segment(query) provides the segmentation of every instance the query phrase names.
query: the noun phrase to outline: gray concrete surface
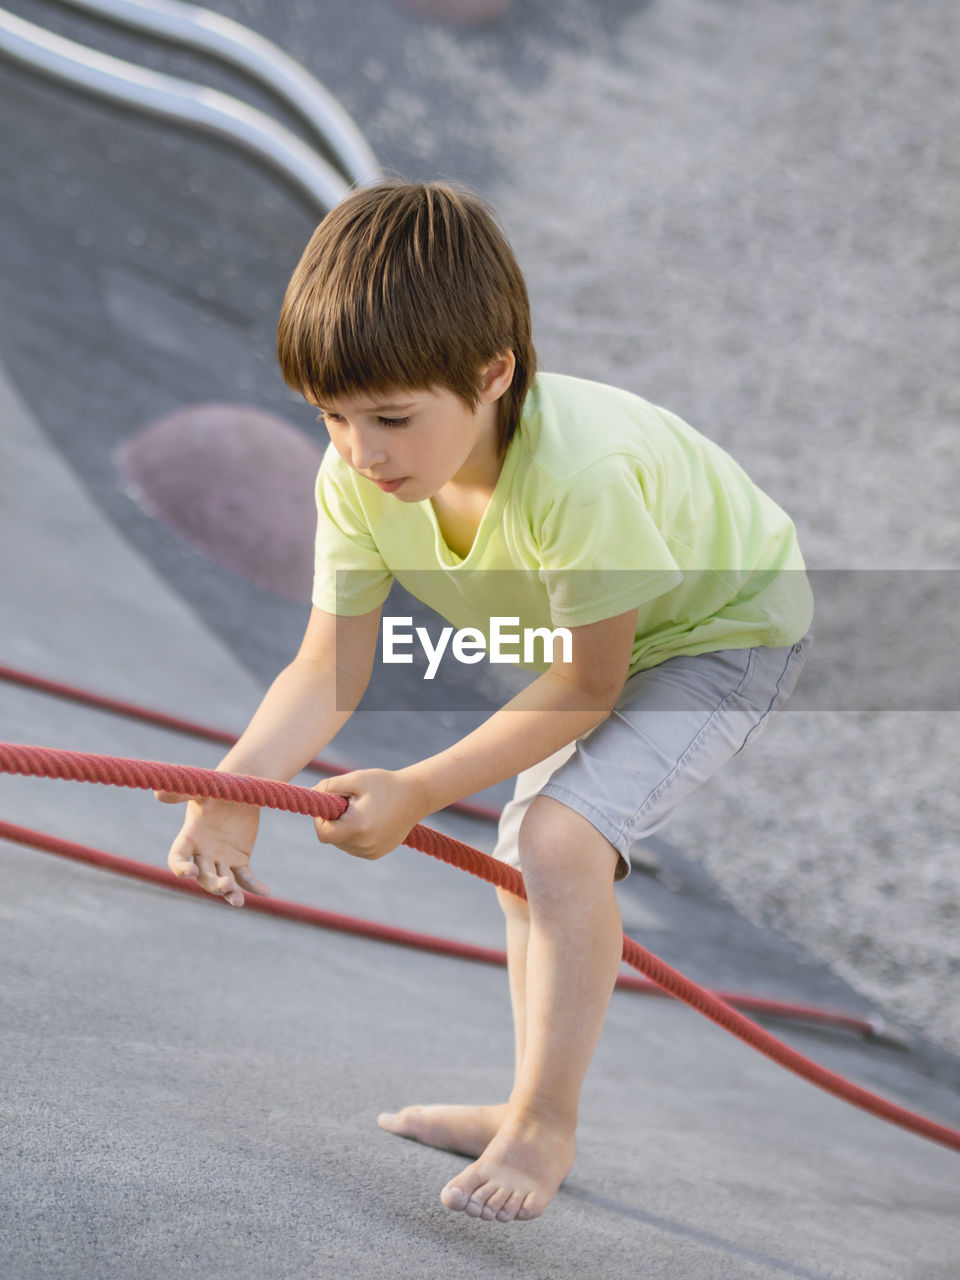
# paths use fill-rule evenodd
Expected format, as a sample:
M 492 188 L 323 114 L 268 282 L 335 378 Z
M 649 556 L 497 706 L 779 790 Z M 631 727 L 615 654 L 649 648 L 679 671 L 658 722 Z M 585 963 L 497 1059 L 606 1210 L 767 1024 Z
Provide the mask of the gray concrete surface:
M 949 1275 L 960 1250 L 956 1154 L 886 1125 L 813 1089 L 678 1005 L 617 993 L 584 1093 L 577 1165 L 543 1220 L 511 1227 L 471 1222 L 439 1205 L 439 1189 L 465 1160 L 384 1135 L 374 1124 L 378 1110 L 416 1100 L 495 1101 L 509 1089 L 512 1056 L 508 992 L 503 971 L 259 917 L 4 844 L 0 942 L 3 981 L 0 1206 L 0 1274 L 18 1280 L 52 1277 L 335 1277 L 383 1274 L 415 1280 L 460 1269 L 476 1277 L 779 1277 L 928 1280 Z M 242 719 L 255 692 L 244 670 L 99 514 L 2 379 L 4 494 L 0 507 L 5 657 L 90 685 L 134 695 L 148 679 L 152 699 L 198 718 Z M 278 896 L 491 945 L 503 945 L 500 911 L 488 886 L 405 849 L 368 865 L 317 847 L 308 822 L 267 814 L 258 846 L 258 870 Z M 853 1007 L 863 1004 L 821 965 L 739 918 L 697 867 L 663 845 L 664 883 L 636 874 L 620 890 L 626 930 L 702 981 Z M 140 792 L 0 776 L 3 818 L 160 864 L 178 816 Z M 213 765 L 214 748 L 0 683 L 4 738 Z M 823 1063 L 948 1123 L 960 1124 L 959 1064 L 929 1044 L 913 1055 L 794 1027 L 787 1038 Z M 447 816 L 446 828 L 489 848 L 490 828 Z
M 214 7 L 263 31 L 317 72 L 358 119 L 389 171 L 469 180 L 500 208 L 531 285 L 542 364 L 623 384 L 674 409 L 728 448 L 796 518 L 808 562 L 818 568 L 957 574 L 957 348 L 960 341 L 956 81 L 957 7 L 949 0 L 819 0 L 800 6 L 606 0 L 523 0 L 498 22 L 471 30 L 417 20 L 385 0 L 356 4 L 216 0 Z M 0 68 L 0 112 L 17 125 L 0 138 L 1 347 L 16 384 L 100 507 L 248 669 L 265 682 L 294 651 L 304 613 L 219 569 L 140 511 L 117 477 L 114 449 L 164 413 L 209 400 L 250 402 L 314 432 L 313 415 L 287 394 L 275 366 L 271 338 L 282 291 L 317 214 L 246 157 L 168 125 L 128 117 L 6 65 Z M 951 671 L 942 706 L 912 696 L 913 671 L 905 669 L 896 707 L 794 711 L 677 817 L 670 837 L 705 864 L 739 908 L 806 946 L 911 1026 L 960 1051 L 960 894 L 957 682 Z M 277 105 L 230 71 L 98 24 L 46 0 L 8 0 L 8 7 L 99 47 L 213 84 L 273 110 Z M 408 717 L 384 715 L 375 695 L 342 740 L 344 756 L 389 764 L 405 758 Z M 863 669 L 890 619 L 866 605 L 843 670 Z M 438 714 L 425 730 L 438 745 L 472 723 L 468 712 Z M 887 607 L 897 619 L 914 614 L 899 596 Z M 821 680 L 816 649 L 804 685 Z
M 2 850 L 3 1069 L 0 1273 L 14 1280 L 53 1276 L 385 1276 L 832 1277 L 935 1280 L 956 1274 L 960 1252 L 956 1156 L 823 1096 L 680 1007 L 618 993 L 585 1091 L 577 1166 L 544 1219 L 503 1231 L 443 1210 L 438 1190 L 464 1161 L 383 1135 L 375 1113 L 408 1101 L 496 1100 L 509 1085 L 510 1033 L 505 974 L 226 910 L 5 844 Z M 770 6 L 528 0 L 491 27 L 459 33 L 407 17 L 388 4 L 279 4 L 222 2 L 213 7 L 254 24 L 316 69 L 361 122 L 385 163 L 413 177 L 440 174 L 473 181 L 502 209 L 532 284 L 543 364 L 623 383 L 675 409 L 725 444 L 796 514 L 811 563 L 822 567 L 956 568 L 956 277 L 953 48 L 958 15 L 947 2 Z M 270 336 L 283 287 L 316 216 L 245 158 L 165 126 L 126 118 L 0 63 L 0 222 L 0 358 L 0 606 L 5 660 L 194 716 L 239 727 L 298 639 L 305 613 L 215 568 L 139 511 L 117 478 L 114 448 L 160 414 L 197 401 L 244 399 L 313 429 L 274 370 Z M 788 1038 L 827 1065 L 956 1127 L 960 1121 L 956 1044 L 956 713 L 792 712 L 678 819 L 663 844 L 664 882 L 636 876 L 620 889 L 625 928 L 699 980 L 864 1008 L 867 993 L 928 1033 L 912 1055 L 794 1028 Z M 371 867 L 318 852 L 308 825 L 283 815 L 266 819 L 257 868 L 278 895 L 501 946 L 500 914 L 487 887 L 403 849 Z M 177 817 L 142 794 L 0 778 L 2 816 L 161 864 Z M 2 737 L 211 764 L 211 748 L 0 685 Z M 417 740 L 441 743 L 459 723 L 372 711 L 336 744 L 341 758 L 391 765 Z M 123 53 L 143 46 L 41 1 L 13 0 L 7 7 Z M 147 61 L 237 91 L 230 73 L 163 49 Z M 455 819 L 455 833 L 482 845 L 489 831 Z

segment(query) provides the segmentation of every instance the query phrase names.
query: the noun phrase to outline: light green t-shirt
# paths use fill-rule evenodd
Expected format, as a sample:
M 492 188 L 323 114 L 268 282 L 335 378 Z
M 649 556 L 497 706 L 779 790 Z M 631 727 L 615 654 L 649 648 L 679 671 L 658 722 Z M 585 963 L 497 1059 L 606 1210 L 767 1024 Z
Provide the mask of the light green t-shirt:
M 491 617 L 517 617 L 520 628 L 581 626 L 640 607 L 629 673 L 653 666 L 672 656 L 759 645 L 781 647 L 798 641 L 812 623 L 813 601 L 793 523 L 728 454 L 676 416 L 624 390 L 563 375 L 539 374 L 526 400 L 521 421 L 469 553 L 462 559 L 443 539 L 430 501 L 402 503 L 350 469 L 330 445 L 316 483 L 318 518 L 313 604 L 333 614 L 358 615 L 375 609 L 386 599 L 393 578 L 457 628 L 475 627 L 488 637 Z M 534 661 L 521 664 L 538 671 L 547 665 Z

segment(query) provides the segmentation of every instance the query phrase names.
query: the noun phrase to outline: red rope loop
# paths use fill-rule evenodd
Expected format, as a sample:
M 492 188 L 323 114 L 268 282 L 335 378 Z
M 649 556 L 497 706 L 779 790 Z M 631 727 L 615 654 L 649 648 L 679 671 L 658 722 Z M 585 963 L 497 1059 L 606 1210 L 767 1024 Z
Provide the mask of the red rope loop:
M 346 801 L 331 794 L 277 781 L 191 767 L 0 742 L 0 771 L 19 775 L 83 781 L 223 799 L 331 819 L 338 817 L 346 807 Z M 714 994 L 703 989 L 632 939 L 624 936 L 623 959 L 670 994 L 706 1016 L 772 1060 L 831 1093 L 871 1113 L 936 1142 L 960 1151 L 960 1133 L 869 1092 L 798 1053 Z M 521 874 L 508 865 L 442 833 L 419 824 L 410 831 L 404 843 L 525 898 Z

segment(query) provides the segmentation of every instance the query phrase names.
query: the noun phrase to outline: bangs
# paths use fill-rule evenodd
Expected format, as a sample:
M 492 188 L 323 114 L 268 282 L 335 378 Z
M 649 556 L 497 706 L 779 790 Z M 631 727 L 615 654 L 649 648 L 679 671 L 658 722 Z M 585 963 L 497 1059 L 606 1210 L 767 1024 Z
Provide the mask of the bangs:
M 502 434 L 504 444 L 515 427 L 535 368 L 526 287 L 511 250 L 489 211 L 478 198 L 439 183 L 414 185 L 389 181 L 355 191 L 331 211 L 315 231 L 288 285 L 277 327 L 277 352 L 285 382 L 315 404 L 359 394 L 446 387 L 475 410 L 479 404 L 483 368 L 506 350 L 515 352 L 518 374 L 500 409 L 510 418 Z
M 478 360 L 443 340 L 441 326 L 431 317 L 426 298 L 416 298 L 402 285 L 395 289 L 366 288 L 363 294 L 337 289 L 318 296 L 298 310 L 285 337 L 289 345 L 284 371 L 287 382 L 316 404 L 360 394 L 449 386 L 475 407 L 478 401 L 479 367 L 493 359 L 497 352 L 485 352 Z

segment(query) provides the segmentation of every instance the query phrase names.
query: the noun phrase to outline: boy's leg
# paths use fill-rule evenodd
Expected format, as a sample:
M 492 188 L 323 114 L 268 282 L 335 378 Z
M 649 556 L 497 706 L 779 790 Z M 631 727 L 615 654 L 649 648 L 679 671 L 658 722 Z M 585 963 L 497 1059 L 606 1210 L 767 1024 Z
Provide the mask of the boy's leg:
M 583 1080 L 599 1040 L 622 954 L 622 926 L 613 888 L 618 852 L 585 818 L 554 799 L 540 796 L 532 802 L 520 833 L 520 859 L 530 906 L 530 930 L 527 944 L 525 1042 L 507 1112 L 497 1133 L 478 1160 L 445 1186 L 440 1198 L 450 1209 L 464 1209 L 471 1216 L 502 1220 L 534 1218 L 543 1212 L 573 1164 L 579 1098 Z
M 471 1215 L 502 1220 L 537 1216 L 544 1209 L 573 1162 L 573 1134 L 581 1085 L 597 1044 L 622 953 L 622 934 L 612 883 L 629 873 L 628 854 L 665 822 L 674 808 L 759 732 L 791 692 L 805 660 L 810 636 L 789 647 L 720 652 L 672 660 L 628 680 L 614 715 L 580 741 L 544 784 L 519 824 L 519 859 L 532 912 L 527 954 L 525 1046 L 504 1124 L 477 1161 L 444 1188 L 442 1202 Z M 495 853 L 513 860 L 501 841 Z
M 515 1039 L 515 1064 L 514 1087 L 518 1083 L 524 1056 L 526 1036 L 527 1000 L 527 962 L 530 928 L 530 910 L 528 901 L 499 888 L 496 892 L 506 919 L 506 935 L 508 971 Z
M 484 1113 L 483 1124 L 471 1132 L 475 1141 L 501 1115 L 504 1120 L 478 1160 L 443 1189 L 443 1203 L 487 1219 L 537 1216 L 551 1197 L 573 1159 L 573 1134 L 565 1140 L 563 1114 L 575 1118 L 580 1086 L 599 1037 L 623 946 L 611 881 L 629 874 L 628 854 L 664 823 L 673 809 L 757 733 L 789 695 L 805 660 L 810 637 L 783 649 L 730 651 L 671 660 L 629 680 L 616 712 L 602 727 L 519 777 L 514 801 L 505 809 L 495 855 L 523 870 L 532 909 L 530 935 L 507 923 L 517 1045 L 517 1073 L 509 1104 L 484 1108 L 412 1108 L 407 1111 Z M 525 1212 L 518 1212 L 518 1190 L 509 1191 L 509 1180 L 525 1167 L 523 1177 L 538 1185 L 526 1193 Z M 477 1148 L 424 1138 L 420 1140 L 474 1154 Z M 611 876 L 602 875 L 596 901 L 596 869 L 606 856 Z M 587 994 L 585 1017 L 567 1002 L 571 990 L 579 1004 Z M 600 828 L 625 845 L 619 855 Z M 512 896 L 497 892 L 509 918 Z M 577 1027 L 573 1052 L 566 1054 L 571 1026 Z M 579 944 L 597 943 L 585 960 Z M 571 961 L 570 938 L 578 943 Z M 602 994 L 591 1002 L 588 988 Z M 565 815 L 556 830 L 557 811 Z
M 381 1112 L 377 1124 L 389 1132 L 433 1146 L 474 1156 L 480 1155 L 498 1130 L 506 1115 L 508 1105 L 505 1101 L 494 1104 L 439 1104 L 406 1106 L 396 1113 Z M 528 901 L 497 887 L 496 892 L 506 919 L 506 948 L 515 1037 L 515 1085 L 518 1080 L 524 1050 L 526 1018 L 526 972 L 530 914 Z M 575 744 L 571 744 L 518 776 L 514 797 L 503 809 L 495 854 L 519 869 L 518 843 L 520 827 L 530 805 L 555 768 L 572 753 Z
M 443 1149 L 476 1156 L 483 1152 L 506 1118 L 508 1102 L 493 1104 L 448 1104 L 410 1105 L 395 1113 L 381 1113 L 377 1124 L 389 1132 Z M 518 1080 L 524 1053 L 526 1014 L 526 968 L 530 919 L 529 904 L 523 899 L 498 887 L 496 891 L 506 918 L 506 934 L 508 969 L 515 1037 L 515 1087 Z

